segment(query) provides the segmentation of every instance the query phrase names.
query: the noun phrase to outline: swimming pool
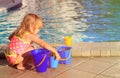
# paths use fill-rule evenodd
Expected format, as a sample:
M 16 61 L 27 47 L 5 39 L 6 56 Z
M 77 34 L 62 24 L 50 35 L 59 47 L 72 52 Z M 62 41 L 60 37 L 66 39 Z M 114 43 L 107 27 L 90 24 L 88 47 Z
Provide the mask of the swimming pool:
M 24 6 L 17 10 L 9 12 L 5 14 L 0 14 L 0 41 L 1 39 L 0 44 L 4 44 L 8 43 L 8 39 L 7 38 L 12 31 L 18 26 L 21 20 L 26 13 L 34 13 L 38 15 L 42 18 L 44 24 L 42 25 L 44 26 L 43 28 L 38 34 L 41 38 L 50 43 L 63 43 L 63 37 L 68 35 L 73 37 L 72 38 L 73 42 L 82 42 L 80 41 L 87 42 L 105 42 L 120 41 L 120 35 L 119 37 L 120 29 L 120 19 L 119 21 L 120 15 L 120 9 L 119 4 L 120 6 L 120 1 L 118 0 L 42 0 L 44 1 L 38 0 L 23 0 L 25 4 L 30 4 L 25 6 Z

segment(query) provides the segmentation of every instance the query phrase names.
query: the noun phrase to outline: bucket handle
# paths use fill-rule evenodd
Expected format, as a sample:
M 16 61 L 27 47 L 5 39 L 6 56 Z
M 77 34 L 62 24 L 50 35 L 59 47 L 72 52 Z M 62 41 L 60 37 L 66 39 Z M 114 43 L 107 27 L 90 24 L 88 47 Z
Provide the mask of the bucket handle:
M 62 60 L 68 60 L 69 59 L 71 55 L 71 51 L 70 50 L 68 57 L 66 58 L 59 59 Z
M 42 60 L 39 64 L 36 65 L 36 67 L 40 66 L 44 61 L 47 55 L 45 53 L 44 56 Z

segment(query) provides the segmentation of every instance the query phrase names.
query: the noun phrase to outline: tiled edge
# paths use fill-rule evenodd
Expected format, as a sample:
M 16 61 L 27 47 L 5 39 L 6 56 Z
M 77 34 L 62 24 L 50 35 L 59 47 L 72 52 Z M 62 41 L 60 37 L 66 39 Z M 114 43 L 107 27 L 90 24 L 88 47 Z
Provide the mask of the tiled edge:
M 111 48 L 110 52 L 110 56 L 120 56 L 120 48 L 116 47 L 117 48 Z
M 120 43 L 119 42 L 115 42 L 111 43 L 113 42 L 107 43 L 94 43 L 84 42 L 80 42 L 78 43 L 74 43 L 71 45 L 72 49 L 71 52 L 72 50 L 72 56 L 84 56 L 82 57 L 86 56 L 84 57 L 89 56 L 94 56 L 92 57 L 97 56 L 120 56 Z M 52 46 L 56 48 L 58 46 L 66 46 L 63 44 L 51 44 Z M 6 46 L 7 45 L 1 44 L 0 45 L 0 50 L 4 49 L 2 48 Z
M 73 47 L 73 53 L 74 51 L 73 56 L 86 56 L 84 57 L 89 56 L 94 56 L 92 57 L 97 56 L 120 56 L 120 43 L 118 42 L 109 42 L 95 43 L 91 43 L 83 42 L 85 43 L 81 42 L 83 43 L 79 42 L 81 43 L 74 43 L 72 47 Z
M 102 47 L 104 48 L 101 48 L 101 53 L 100 51 L 101 56 L 111 56 L 110 51 L 110 49 L 106 48 Z
M 81 53 L 82 55 L 80 56 L 91 56 L 91 51 L 90 47 L 91 46 L 87 47 L 87 49 L 84 47 L 81 52 L 83 53 Z
M 100 53 L 100 48 L 101 50 L 100 43 L 91 43 L 91 56 L 101 56 Z

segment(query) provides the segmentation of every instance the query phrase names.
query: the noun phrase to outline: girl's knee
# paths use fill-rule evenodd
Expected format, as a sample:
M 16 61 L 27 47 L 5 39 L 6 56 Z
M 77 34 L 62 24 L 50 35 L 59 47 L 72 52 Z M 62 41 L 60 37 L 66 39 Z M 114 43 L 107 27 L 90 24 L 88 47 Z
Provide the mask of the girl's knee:
M 34 47 L 31 46 L 24 51 L 26 52 L 30 52 L 28 51 L 34 50 Z
M 17 62 L 18 63 L 22 62 L 24 58 L 23 57 L 19 55 L 16 60 Z

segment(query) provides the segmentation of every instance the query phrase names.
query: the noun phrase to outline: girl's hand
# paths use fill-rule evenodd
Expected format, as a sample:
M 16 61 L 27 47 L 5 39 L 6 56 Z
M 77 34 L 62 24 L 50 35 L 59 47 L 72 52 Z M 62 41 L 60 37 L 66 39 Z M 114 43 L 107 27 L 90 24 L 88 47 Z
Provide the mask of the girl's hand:
M 60 55 L 56 52 L 55 54 L 56 60 L 60 60 L 61 59 Z

